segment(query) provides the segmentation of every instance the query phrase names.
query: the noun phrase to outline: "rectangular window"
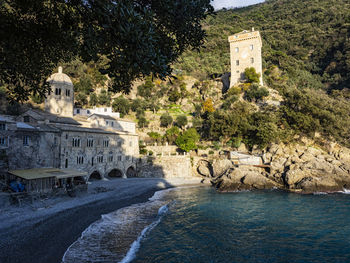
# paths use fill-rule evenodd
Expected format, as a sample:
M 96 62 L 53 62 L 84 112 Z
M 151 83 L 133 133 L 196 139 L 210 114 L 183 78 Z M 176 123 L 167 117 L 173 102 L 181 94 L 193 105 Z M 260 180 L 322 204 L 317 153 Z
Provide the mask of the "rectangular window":
M 114 122 L 112 120 L 111 125 L 111 127 L 114 127 Z
M 51 88 L 49 88 L 48 91 L 48 95 L 52 94 L 51 93 Z
M 108 162 L 113 162 L 113 153 L 110 153 L 108 157 Z
M 129 160 L 129 156 L 126 156 L 125 159 L 127 162 Z
M 6 140 L 7 142 L 6 137 L 0 137 L 0 145 L 2 146 L 6 146 Z
M 255 63 L 254 62 L 254 58 L 251 58 L 251 64 Z
M 109 122 L 107 120 L 106 122 L 106 126 L 108 126 Z
M 23 119 L 24 122 L 29 123 L 30 121 L 30 117 L 28 116 L 24 116 Z
M 23 145 L 27 146 L 28 144 L 29 146 L 29 136 L 25 136 L 27 135 L 23 136 Z
M 72 142 L 72 146 L 75 147 L 80 147 L 81 146 L 81 142 L 80 138 L 73 138 Z
M 236 60 L 236 66 L 239 66 L 239 60 Z
M 66 96 L 69 97 L 70 95 L 70 90 L 66 89 Z
M 103 157 L 104 156 L 100 155 L 98 156 L 97 157 L 97 162 L 99 163 L 103 163 Z
M 4 123 L 0 123 L 0 130 L 6 130 L 6 124 Z
M 109 139 L 104 139 L 103 144 L 104 147 L 109 147 Z
M 237 46 L 235 49 L 236 54 L 237 53 L 239 52 L 239 48 Z
M 92 139 L 94 138 L 88 138 L 87 141 L 87 147 L 93 147 L 94 140 Z
M 54 137 L 54 144 L 56 147 L 57 143 L 57 137 Z
M 254 45 L 250 45 L 250 50 L 253 50 L 254 49 Z
M 129 144 L 130 147 L 132 147 L 132 141 L 130 141 Z
M 68 140 L 68 134 L 67 132 L 65 136 L 66 140 Z
M 55 95 L 61 95 L 61 89 L 60 88 L 56 88 L 55 91 Z
M 84 157 L 82 156 L 78 156 L 77 159 L 77 164 L 83 164 L 84 162 Z
M 91 160 L 91 166 L 95 165 L 94 164 L 94 157 L 92 157 Z
M 117 146 L 120 147 L 122 146 L 122 142 L 120 141 L 119 140 Z
M 122 161 L 122 156 L 118 156 L 117 159 L 118 161 Z

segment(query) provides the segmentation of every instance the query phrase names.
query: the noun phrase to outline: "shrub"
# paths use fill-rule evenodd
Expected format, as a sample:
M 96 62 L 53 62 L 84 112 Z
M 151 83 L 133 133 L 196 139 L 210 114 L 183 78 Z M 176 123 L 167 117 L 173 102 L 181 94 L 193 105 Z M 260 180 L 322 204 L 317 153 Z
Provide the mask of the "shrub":
M 258 84 L 254 84 L 252 85 L 251 85 L 250 89 L 246 91 L 246 98 L 250 101 L 263 99 L 261 98 L 265 97 L 269 95 L 269 93 L 267 89 L 263 87 L 259 87 L 259 85 Z
M 244 73 L 245 77 L 249 83 L 259 83 L 260 74 L 256 72 L 255 68 L 253 67 L 249 67 L 251 68 L 246 68 Z
M 181 128 L 187 125 L 188 121 L 186 116 L 184 115 L 179 115 L 181 116 L 177 116 L 176 121 L 176 125 Z
M 187 130 L 182 134 L 183 135 L 178 136 L 175 142 L 178 147 L 182 150 L 188 152 L 191 150 L 196 149 L 197 147 L 196 143 L 197 143 L 200 137 L 196 130 L 197 129 L 191 128 Z
M 170 115 L 166 113 L 167 114 L 163 114 L 160 118 L 160 126 L 163 127 L 167 127 L 171 125 L 173 121 L 173 119 Z
M 114 101 L 112 105 L 114 111 L 120 113 L 121 117 L 123 117 L 129 113 L 130 109 L 130 104 L 128 100 L 122 96 L 117 97 L 119 98 L 114 99 Z

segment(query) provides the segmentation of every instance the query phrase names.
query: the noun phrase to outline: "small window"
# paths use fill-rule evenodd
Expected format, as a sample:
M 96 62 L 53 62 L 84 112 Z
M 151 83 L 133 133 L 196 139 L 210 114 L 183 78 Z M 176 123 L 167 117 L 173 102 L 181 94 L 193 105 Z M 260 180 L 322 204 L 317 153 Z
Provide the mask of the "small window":
M 4 123 L 0 123 L 0 130 L 6 130 L 6 124 Z
M 254 50 L 254 45 L 250 45 L 250 50 Z
M 130 147 L 132 147 L 132 141 L 130 141 L 129 144 Z
M 118 156 L 117 159 L 118 161 L 122 161 L 122 156 Z
M 90 114 L 90 110 L 87 110 L 87 114 Z
M 112 120 L 111 125 L 111 127 L 114 127 L 114 122 Z
M 237 70 L 236 73 L 237 73 L 241 72 Z
M 236 66 L 239 66 L 240 62 L 239 64 L 239 60 L 236 60 Z
M 80 114 L 80 109 L 76 109 L 77 114 Z
M 87 147 L 93 147 L 94 142 L 93 138 L 88 138 L 87 141 Z
M 81 142 L 80 138 L 73 138 L 72 142 L 72 146 L 75 147 L 80 147 L 81 146 Z
M 91 160 L 91 166 L 95 165 L 94 164 L 94 157 L 92 157 Z
M 29 136 L 25 136 L 27 135 L 23 136 L 23 145 L 27 146 L 28 144 L 29 146 Z
M 251 64 L 255 63 L 254 62 L 254 58 L 251 58 Z
M 70 90 L 66 89 L 66 96 L 69 97 L 70 95 Z
M 68 140 L 68 134 L 67 132 L 65 136 L 66 140 Z
M 84 157 L 82 156 L 77 156 L 77 164 L 83 164 L 84 162 Z
M 30 121 L 30 117 L 28 116 L 24 116 L 23 119 L 24 122 L 29 123 Z
M 239 53 L 239 48 L 237 46 L 235 49 L 236 54 L 237 53 Z
M 48 91 L 48 95 L 51 95 L 51 88 L 49 88 Z
M 104 112 L 107 112 L 107 108 L 104 108 Z
M 57 143 L 57 137 L 54 137 L 54 144 L 56 147 Z
M 61 95 L 61 89 L 60 88 L 56 88 L 55 91 L 55 95 Z
M 129 156 L 126 156 L 125 159 L 127 162 L 129 160 Z
M 109 122 L 107 120 L 106 122 L 106 126 L 108 126 Z
M 109 139 L 104 139 L 103 142 L 103 146 L 105 147 L 109 147 Z
M 65 159 L 65 168 L 68 168 L 68 159 Z
M 108 158 L 108 162 L 113 162 L 113 152 L 110 152 Z
M 100 155 L 98 156 L 97 157 L 97 162 L 99 163 L 103 163 L 103 157 L 104 156 Z
M 122 142 L 120 141 L 119 140 L 117 146 L 120 147 L 122 146 Z
M 6 146 L 6 140 L 7 142 L 6 137 L 0 137 L 0 145 L 2 146 Z

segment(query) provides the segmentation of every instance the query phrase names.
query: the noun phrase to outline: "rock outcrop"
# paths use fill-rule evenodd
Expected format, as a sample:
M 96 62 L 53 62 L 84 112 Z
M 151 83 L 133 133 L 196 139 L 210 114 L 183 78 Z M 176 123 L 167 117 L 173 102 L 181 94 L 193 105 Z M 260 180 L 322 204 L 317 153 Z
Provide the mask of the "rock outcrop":
M 210 168 L 205 169 L 205 162 L 201 163 L 202 167 L 197 169 L 206 175 L 211 171 L 210 175 L 212 178 L 211 183 L 220 191 L 229 191 L 253 189 L 266 189 L 277 188 L 297 192 L 307 193 L 318 192 L 328 192 L 341 191 L 345 189 L 350 189 L 350 150 L 334 143 L 324 143 L 321 147 L 316 145 L 313 141 L 306 139 L 302 139 L 300 144 L 273 144 L 265 150 L 259 152 L 255 150 L 254 154 L 258 154 L 262 156 L 263 163 L 269 165 L 269 168 L 259 168 L 251 166 L 243 166 L 235 167 L 230 160 L 224 159 L 213 160 L 210 164 Z

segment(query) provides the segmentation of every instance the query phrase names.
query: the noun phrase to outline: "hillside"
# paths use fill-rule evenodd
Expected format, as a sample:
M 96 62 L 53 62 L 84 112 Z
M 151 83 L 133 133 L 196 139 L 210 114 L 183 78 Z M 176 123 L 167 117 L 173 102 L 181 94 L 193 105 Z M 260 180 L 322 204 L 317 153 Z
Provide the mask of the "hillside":
M 215 17 L 210 17 L 203 23 L 208 35 L 205 49 L 198 53 L 194 51 L 187 51 L 175 67 L 190 75 L 205 78 L 210 74 L 221 73 L 229 71 L 229 47 L 227 39 L 228 35 L 253 27 L 261 32 L 263 40 L 263 58 L 265 70 L 265 79 L 269 77 L 269 69 L 273 66 L 277 66 L 288 76 L 288 85 L 295 85 L 301 88 L 306 87 L 311 88 L 338 89 L 348 88 L 350 81 L 350 44 L 349 40 L 350 32 L 350 2 L 346 0 L 269 0 L 262 4 L 238 9 L 218 11 Z
M 232 10 L 221 10 L 214 16 L 208 18 L 203 24 L 208 36 L 205 46 L 200 52 L 187 51 L 174 67 L 174 77 L 163 81 L 151 76 L 134 84 L 131 95 L 108 93 L 109 79 L 97 70 L 106 63 L 106 58 L 102 58 L 98 64 L 83 64 L 78 59 L 64 66 L 65 72 L 72 77 L 75 87 L 75 96 L 77 107 L 91 107 L 97 105 L 110 105 L 124 116 L 137 122 L 141 139 L 180 145 L 186 151 L 197 147 L 204 148 L 210 146 L 216 149 L 223 148 L 236 148 L 243 142 L 250 148 L 258 147 L 263 148 L 272 143 L 283 142 L 287 144 L 296 141 L 302 136 L 324 140 L 336 141 L 346 146 L 350 146 L 350 44 L 349 40 L 350 30 L 349 1 L 343 0 L 303 0 L 271 0 L 258 5 Z M 260 31 L 263 39 L 263 67 L 265 88 L 252 81 L 234 87 L 223 93 L 220 79 L 210 79 L 214 73 L 221 74 L 229 71 L 229 44 L 226 37 L 235 33 L 253 27 Z M 34 97 L 35 102 L 41 101 Z

